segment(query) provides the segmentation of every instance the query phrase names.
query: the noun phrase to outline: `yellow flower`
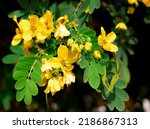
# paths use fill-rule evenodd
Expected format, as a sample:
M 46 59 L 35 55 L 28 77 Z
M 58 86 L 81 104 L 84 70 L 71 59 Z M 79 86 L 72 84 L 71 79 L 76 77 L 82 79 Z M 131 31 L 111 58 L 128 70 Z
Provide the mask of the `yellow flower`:
M 133 14 L 135 10 L 135 7 L 130 6 L 129 8 L 128 6 L 127 14 Z
M 47 87 L 44 92 L 47 93 L 51 92 L 52 95 L 54 95 L 54 94 L 62 89 L 63 89 L 64 83 L 63 77 L 59 75 L 55 77 L 53 77 L 50 79 L 49 79 Z
M 127 30 L 127 27 L 125 23 L 123 22 L 119 22 L 116 26 L 115 28 L 117 29 L 126 30 Z
M 86 42 L 84 48 L 85 46 L 85 50 L 90 51 L 92 48 L 92 43 L 90 42 Z
M 23 48 L 24 52 L 28 55 L 32 56 L 35 55 L 28 50 L 31 48 L 32 48 L 34 43 L 33 40 L 26 41 L 24 40 L 23 44 Z
M 79 52 L 75 51 L 72 52 L 68 50 L 68 48 L 64 45 L 60 45 L 57 51 L 57 56 L 59 57 L 53 57 L 49 59 L 50 65 L 54 68 L 61 68 L 63 70 L 70 71 L 72 70 L 74 66 L 72 64 L 76 62 L 78 58 L 79 54 Z
M 64 76 L 63 76 L 65 83 L 67 86 L 71 84 L 73 82 L 74 84 L 75 80 L 75 76 L 74 73 L 73 73 L 70 71 L 63 71 Z
M 138 6 L 138 0 L 128 0 L 128 3 L 132 5 L 132 4 L 136 4 L 134 5 Z
M 20 28 L 16 28 L 16 34 L 13 38 L 12 43 L 11 41 L 12 46 L 16 46 L 17 45 L 21 42 L 22 38 L 22 35 L 19 29 Z
M 43 58 L 42 60 L 42 64 L 41 71 L 43 72 L 48 70 L 52 70 L 52 66 L 51 66 L 49 61 L 47 60 L 49 59 Z
M 103 27 L 101 27 L 101 35 L 98 36 L 98 42 L 99 46 L 101 46 L 104 50 L 112 52 L 117 52 L 118 51 L 118 47 L 115 45 L 111 43 L 116 39 L 116 34 L 114 32 L 110 32 L 107 36 L 106 33 Z
M 50 37 L 52 32 L 54 32 L 54 26 L 52 13 L 50 11 L 46 11 L 46 12 L 43 17 L 40 18 L 41 23 L 44 25 L 44 30 L 45 28 L 44 32 L 46 36 L 46 37 Z M 41 32 L 42 32 L 42 31 L 41 30 Z
M 66 15 L 62 16 L 57 19 L 57 23 L 60 25 L 65 25 L 69 20 L 68 21 L 68 17 L 69 16 Z
M 150 7 L 150 0 L 142 0 L 142 1 L 146 7 Z
M 68 16 L 66 15 L 57 19 L 58 27 L 57 25 L 56 31 L 54 35 L 55 38 L 57 39 L 65 37 L 70 35 L 70 33 L 67 29 L 65 25 L 68 21 Z
M 93 53 L 93 55 L 96 59 L 100 59 L 101 57 L 100 51 L 99 50 L 95 50 Z
M 19 29 L 20 29 L 22 34 L 22 38 L 27 41 L 31 40 L 32 38 L 32 34 L 31 25 L 30 21 L 25 19 L 21 19 L 19 23 L 18 24 Z

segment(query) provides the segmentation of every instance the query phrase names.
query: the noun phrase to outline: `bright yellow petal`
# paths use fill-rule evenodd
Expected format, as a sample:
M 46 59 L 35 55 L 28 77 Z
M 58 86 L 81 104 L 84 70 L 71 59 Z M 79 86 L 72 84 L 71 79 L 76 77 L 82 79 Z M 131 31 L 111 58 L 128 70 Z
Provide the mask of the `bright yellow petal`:
M 20 30 L 23 31 L 27 31 L 31 30 L 31 26 L 30 21 L 24 19 L 22 20 L 18 23 L 18 25 Z
M 60 68 L 62 64 L 61 63 L 59 59 L 60 58 L 54 57 L 50 58 L 48 61 L 50 66 L 54 68 Z
M 68 56 L 66 62 L 67 64 L 71 64 L 75 63 L 78 59 L 80 53 L 76 50 L 72 51 L 70 51 L 68 52 Z
M 118 47 L 116 45 L 112 44 L 110 44 L 111 49 L 109 51 L 113 52 L 117 52 L 118 51 Z
M 104 39 L 101 34 L 100 36 L 99 34 L 98 38 L 98 42 L 99 46 L 103 46 L 104 43 Z
M 106 35 L 106 33 L 103 27 L 101 27 L 101 34 L 104 38 Z
M 110 48 L 110 43 L 105 44 L 103 45 L 103 49 L 107 51 L 110 51 L 111 47 Z
M 71 71 L 74 67 L 74 66 L 69 64 L 67 67 L 67 65 L 62 68 L 63 70 L 67 71 Z
M 116 34 L 114 32 L 110 32 L 106 37 L 106 41 L 109 43 L 112 43 L 116 38 Z
M 60 45 L 57 51 L 57 55 L 59 59 L 60 58 L 62 60 L 66 60 L 68 56 L 68 48 L 64 45 Z
M 22 38 L 27 41 L 31 40 L 32 38 L 32 31 L 28 30 L 30 31 L 24 31 L 22 34 Z
M 20 34 L 18 34 L 14 36 L 12 42 L 11 41 L 12 46 L 16 46 L 17 45 L 21 42 L 22 38 L 22 35 Z

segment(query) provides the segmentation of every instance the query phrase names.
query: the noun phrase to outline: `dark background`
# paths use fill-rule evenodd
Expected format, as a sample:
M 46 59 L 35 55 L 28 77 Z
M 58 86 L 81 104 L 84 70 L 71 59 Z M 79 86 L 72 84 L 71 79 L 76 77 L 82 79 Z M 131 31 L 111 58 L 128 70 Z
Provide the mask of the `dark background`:
M 143 111 L 142 106 L 142 101 L 145 97 L 146 98 L 150 99 L 150 81 L 149 83 L 150 77 L 150 60 L 150 25 L 144 23 L 143 20 L 145 15 L 144 6 L 139 6 L 136 10 L 134 14 L 130 16 L 130 19 L 129 24 L 135 29 L 135 33 L 134 36 L 138 38 L 139 42 L 137 45 L 133 46 L 135 54 L 131 56 L 130 54 L 129 57 L 129 67 L 131 74 L 131 80 L 127 88 L 126 89 L 127 93 L 129 93 L 130 99 L 126 104 L 126 110 L 129 111 Z M 103 104 L 105 105 L 105 102 L 101 101 L 92 102 L 93 97 L 97 98 L 97 96 L 91 97 L 91 95 L 93 95 L 94 90 L 88 87 L 77 87 L 77 86 L 72 89 L 73 88 L 69 88 L 65 90 L 66 94 L 63 98 L 61 98 L 62 92 L 62 91 L 57 95 L 52 98 L 51 98 L 50 102 L 52 103 L 51 107 L 52 111 L 57 111 L 57 103 L 58 101 L 60 105 L 61 104 L 61 100 L 57 99 L 60 97 L 64 102 L 66 100 L 66 106 L 62 106 L 62 107 L 59 111 L 70 111 L 67 109 L 74 110 L 71 108 L 76 107 L 75 111 L 94 111 L 91 109 L 95 106 Z M 10 0 L 0 1 L 0 55 L 0 59 L 4 56 L 10 52 L 9 50 L 9 46 L 11 42 L 12 38 L 15 33 L 15 28 L 16 26 L 12 19 L 9 19 L 7 16 L 9 12 L 16 10 L 21 8 L 15 0 L 10 4 Z M 12 65 L 7 65 L 3 64 L 0 60 L 0 84 L 1 82 L 0 89 L 0 94 L 3 92 L 8 92 L 5 90 L 11 90 L 12 93 L 15 94 L 15 91 L 13 87 L 13 80 L 10 82 L 7 83 L 12 83 L 12 87 L 8 88 L 2 88 L 5 87 L 2 82 L 7 74 L 7 72 L 11 72 L 11 71 L 13 67 Z M 94 13 L 93 16 L 97 21 L 97 23 L 100 22 L 106 26 L 107 27 L 112 24 L 111 18 L 109 19 L 109 15 L 107 11 L 103 11 L 103 13 L 102 14 L 98 14 L 98 11 L 95 11 L 95 15 Z M 4 110 L 1 104 L 0 105 L 0 110 L 3 111 L 26 111 L 27 109 L 22 108 L 23 104 L 23 103 L 19 104 L 22 109 L 17 108 L 20 106 L 15 102 L 15 98 L 14 96 L 14 100 L 11 101 L 11 108 L 8 110 Z M 45 100 L 44 96 L 41 94 L 37 97 L 41 102 L 42 100 L 41 105 L 45 105 Z M 41 107 L 43 107 L 36 110 L 40 111 L 44 111 L 45 106 Z M 75 97 L 70 100 L 71 99 L 66 99 L 68 94 L 69 98 L 74 95 Z M 69 108 L 67 102 L 71 103 L 73 102 Z M 91 105 L 93 106 L 89 107 L 88 103 L 93 103 Z M 63 102 L 62 102 L 63 105 L 65 103 Z M 97 14 L 99 17 L 98 19 Z M 106 21 L 104 20 L 107 19 Z M 32 106 L 31 109 L 32 111 Z

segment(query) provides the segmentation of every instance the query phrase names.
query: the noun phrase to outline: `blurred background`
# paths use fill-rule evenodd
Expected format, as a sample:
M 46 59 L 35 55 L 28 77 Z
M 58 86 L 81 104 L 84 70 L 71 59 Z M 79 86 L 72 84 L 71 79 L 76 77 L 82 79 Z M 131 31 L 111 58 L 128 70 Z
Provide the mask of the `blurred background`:
M 49 103 L 49 110 L 47 107 L 45 100 L 45 95 L 39 87 L 40 93 L 35 97 L 33 97 L 33 101 L 31 105 L 27 106 L 22 102 L 17 102 L 15 98 L 16 91 L 14 88 L 15 81 L 12 78 L 12 73 L 13 65 L 9 65 L 3 64 L 1 60 L 0 61 L 0 111 L 14 111 L 12 112 L 19 111 L 83 111 L 109 111 L 106 105 L 106 102 L 102 99 L 100 95 L 93 90 L 90 86 L 83 84 L 82 79 L 82 72 L 79 68 L 74 69 L 75 74 L 78 75 L 76 83 L 69 87 L 59 92 L 52 97 L 49 93 L 48 99 Z M 145 15 L 144 6 L 144 5 L 137 8 L 135 12 L 130 18 L 129 24 L 136 30 L 134 36 L 138 38 L 139 43 L 133 47 L 135 54 L 131 56 L 129 54 L 129 67 L 131 74 L 131 80 L 128 86 L 125 90 L 126 90 L 130 97 L 129 101 L 126 102 L 126 107 L 125 111 L 135 112 L 136 111 L 142 112 L 145 111 L 150 111 L 150 65 L 149 61 L 150 57 L 150 46 L 149 48 L 150 40 L 150 24 L 145 24 L 143 21 Z M 0 60 L 4 56 L 9 53 L 10 53 L 9 46 L 11 42 L 13 35 L 14 37 L 16 25 L 12 19 L 8 18 L 8 13 L 15 10 L 21 9 L 20 5 L 18 4 L 16 0 L 12 0 L 14 1 L 9 4 L 10 0 L 0 1 L 0 15 L 1 13 L 0 20 Z M 96 10 L 93 14 L 94 21 L 89 24 L 98 31 L 100 27 L 101 23 L 106 29 L 112 27 L 112 20 L 107 11 L 99 9 L 101 10 Z M 103 13 L 98 13 L 101 11 Z

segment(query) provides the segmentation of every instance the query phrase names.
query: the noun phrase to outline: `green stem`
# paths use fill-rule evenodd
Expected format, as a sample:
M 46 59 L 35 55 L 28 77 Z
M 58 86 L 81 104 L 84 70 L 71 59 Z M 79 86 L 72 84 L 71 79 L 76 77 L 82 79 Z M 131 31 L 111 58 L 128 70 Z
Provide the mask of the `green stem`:
M 48 111 L 50 109 L 48 101 L 48 94 L 46 92 L 45 97 L 47 107 Z

